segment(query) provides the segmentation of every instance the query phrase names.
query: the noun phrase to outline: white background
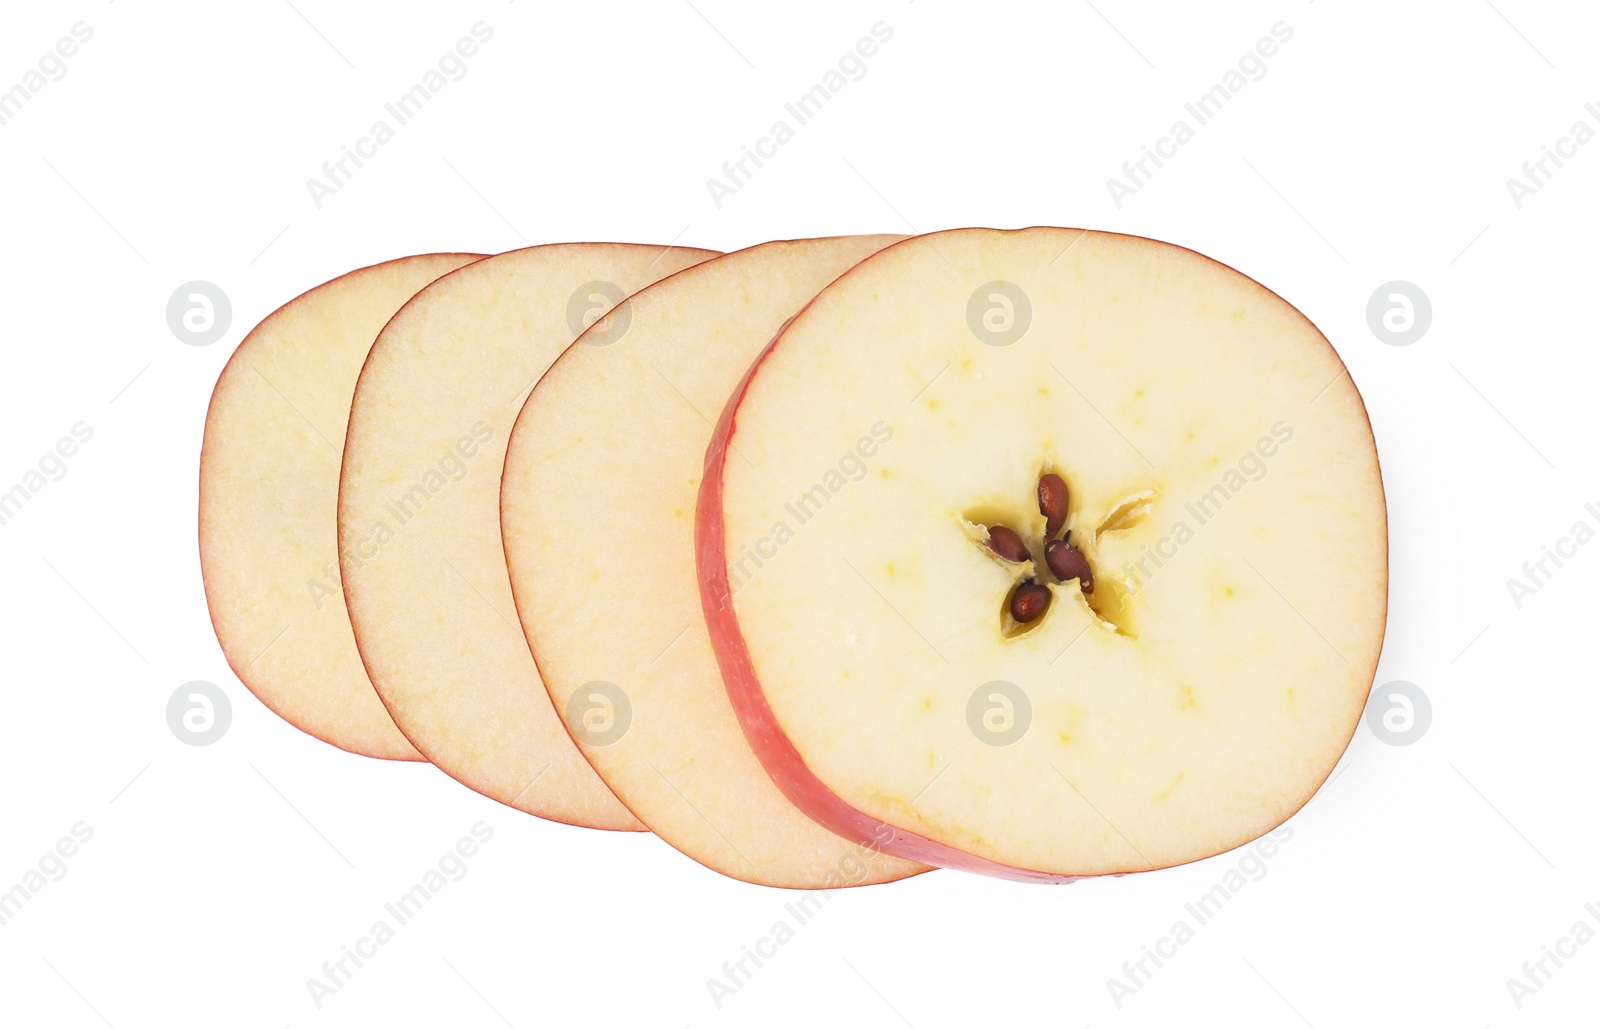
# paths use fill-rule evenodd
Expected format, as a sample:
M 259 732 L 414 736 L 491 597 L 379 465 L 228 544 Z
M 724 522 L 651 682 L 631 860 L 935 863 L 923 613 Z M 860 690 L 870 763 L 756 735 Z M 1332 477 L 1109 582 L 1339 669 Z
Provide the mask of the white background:
M 0 133 L 0 491 L 12 485 L 78 420 L 95 436 L 0 534 L 5 712 L 0 719 L 0 890 L 10 887 L 80 820 L 94 837 L 0 933 L 0 1023 L 23 1026 L 790 1026 L 1577 1026 L 1600 1002 L 1600 940 L 1587 945 L 1518 1009 L 1505 983 L 1600 902 L 1600 835 L 1594 827 L 1598 546 L 1584 549 L 1518 609 L 1506 584 L 1600 500 L 1594 447 L 1598 142 L 1587 145 L 1518 209 L 1505 183 L 1600 101 L 1594 8 L 1539 0 L 1452 3 L 946 4 L 579 3 L 83 3 L 7 5 L 0 22 L 0 89 L 9 88 L 80 19 L 95 36 Z M 793 895 L 718 878 L 654 839 L 549 825 L 476 796 L 428 766 L 361 760 L 279 722 L 231 675 L 207 622 L 195 542 L 197 456 L 210 386 L 239 338 L 282 301 L 348 269 L 407 253 L 602 239 L 737 249 L 769 238 L 1037 223 L 1131 231 L 1195 247 L 1254 276 L 1304 310 L 1337 346 L 1368 403 L 1382 458 L 1391 516 L 1390 624 L 1377 682 L 1413 681 L 1432 699 L 1433 723 L 1419 743 L 1394 748 L 1363 724 L 1332 783 L 1291 822 L 1293 837 L 1249 886 L 1119 1009 L 1106 984 L 1240 860 L 1237 854 L 1137 877 L 1039 888 L 944 872 L 838 895 L 719 1010 L 705 983 L 779 921 Z M 478 820 L 496 835 L 454 882 L 319 1011 L 305 986 Z M 455 81 L 320 210 L 305 186 L 480 19 L 495 35 Z M 880 19 L 894 38 L 749 184 L 717 209 L 705 186 Z M 1281 20 L 1294 36 L 1217 118 L 1119 209 L 1105 185 Z M 212 347 L 184 346 L 166 327 L 165 304 L 177 285 L 200 278 L 222 286 L 235 308 L 229 333 Z M 203 749 L 176 740 L 164 717 L 168 696 L 196 678 L 222 686 L 235 714 L 227 736 Z M 1367 326 L 1368 296 L 1391 279 L 1417 283 L 1433 302 L 1432 327 L 1415 345 L 1387 346 Z M 1373 592 L 1372 569 L 1352 568 L 1327 589 Z

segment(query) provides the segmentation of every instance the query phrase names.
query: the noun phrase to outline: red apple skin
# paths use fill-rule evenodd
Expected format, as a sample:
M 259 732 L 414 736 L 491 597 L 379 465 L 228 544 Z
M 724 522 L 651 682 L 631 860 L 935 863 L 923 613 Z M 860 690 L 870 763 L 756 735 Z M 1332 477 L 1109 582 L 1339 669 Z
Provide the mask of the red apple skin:
M 869 849 L 913 861 L 1023 882 L 1062 883 L 1090 877 L 1045 873 L 991 861 L 887 823 L 853 807 L 829 789 L 810 769 L 780 726 L 765 697 L 734 611 L 725 558 L 726 531 L 723 514 L 723 473 L 730 440 L 736 429 L 736 412 L 751 383 L 782 336 L 787 322 L 745 375 L 723 411 L 708 448 L 696 509 L 696 561 L 703 612 L 726 690 L 746 738 L 770 778 L 791 803 L 816 822 L 836 834 Z

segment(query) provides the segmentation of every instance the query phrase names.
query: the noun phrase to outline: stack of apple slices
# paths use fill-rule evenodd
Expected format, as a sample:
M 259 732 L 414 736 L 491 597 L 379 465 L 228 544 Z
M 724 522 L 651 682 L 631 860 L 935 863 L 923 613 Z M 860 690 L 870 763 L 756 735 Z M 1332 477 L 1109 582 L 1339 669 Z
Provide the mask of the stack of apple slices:
M 490 257 L 427 254 L 356 271 L 295 299 L 251 332 L 222 372 L 208 415 L 201 465 L 200 553 L 216 635 L 240 679 L 285 720 L 341 748 L 378 757 L 428 760 L 472 789 L 534 815 L 597 828 L 652 831 L 701 864 L 741 880 L 782 887 L 827 888 L 897 880 L 938 865 L 1039 882 L 1167 867 L 1223 852 L 1271 830 L 1308 801 L 1348 745 L 1371 686 L 1385 625 L 1388 533 L 1377 455 L 1361 398 L 1325 337 L 1283 299 L 1228 267 L 1164 242 L 1074 229 L 1034 228 L 778 241 L 727 254 L 621 244 L 556 244 Z

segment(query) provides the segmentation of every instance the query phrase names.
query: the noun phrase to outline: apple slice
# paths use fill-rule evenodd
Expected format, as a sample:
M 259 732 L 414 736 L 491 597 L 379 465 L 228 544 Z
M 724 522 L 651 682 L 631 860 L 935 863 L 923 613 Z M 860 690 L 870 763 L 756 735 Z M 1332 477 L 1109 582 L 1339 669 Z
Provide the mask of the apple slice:
M 380 758 L 420 760 L 374 695 L 356 650 L 337 572 L 336 509 L 340 463 L 352 393 L 369 347 L 386 322 L 415 292 L 443 274 L 479 259 L 482 255 L 432 254 L 399 259 L 357 270 L 304 293 L 266 318 L 240 343 L 220 375 L 207 412 L 200 467 L 199 546 L 206 598 L 217 637 L 236 676 L 267 706 L 297 728 L 345 750 Z
M 1387 582 L 1386 509 L 1366 411 L 1338 356 L 1309 320 L 1263 286 L 1200 254 L 1143 238 L 1035 227 L 1011 232 L 971 228 L 919 237 L 878 252 L 823 291 L 775 341 L 728 403 L 708 453 L 697 518 L 699 572 L 711 638 L 742 727 L 769 773 L 795 805 L 839 834 L 856 840 L 893 828 L 884 850 L 914 860 L 1023 879 L 1056 879 L 1166 867 L 1226 851 L 1281 824 L 1316 791 L 1350 740 L 1370 688 L 1384 632 Z
M 493 257 L 444 277 L 413 298 L 379 334 L 356 385 L 339 494 L 339 557 L 344 587 L 362 659 L 384 705 L 416 748 L 443 771 L 486 796 L 549 819 L 598 828 L 632 830 L 642 828 L 579 755 L 546 696 L 517 619 L 500 533 L 499 494 L 506 444 L 524 396 L 575 336 L 641 286 L 715 255 L 710 251 L 642 245 L 577 243 L 535 247 Z M 606 561 L 603 542 L 594 542 L 573 551 L 595 569 Z M 605 324 L 625 327 L 630 305 L 622 304 Z M 571 530 L 579 539 L 585 535 L 581 517 Z
M 665 279 L 629 298 L 631 324 L 620 338 L 603 322 L 568 349 L 530 395 L 512 435 L 503 482 L 502 519 L 517 608 L 547 689 L 586 757 L 624 803 L 665 841 L 702 864 L 744 881 L 784 887 L 831 887 L 896 879 L 924 870 L 920 865 L 863 851 L 811 821 L 787 801 L 763 772 L 730 708 L 700 610 L 694 555 L 693 510 L 712 421 L 750 363 L 788 318 L 834 277 L 899 236 L 867 236 L 768 243 L 713 260 Z

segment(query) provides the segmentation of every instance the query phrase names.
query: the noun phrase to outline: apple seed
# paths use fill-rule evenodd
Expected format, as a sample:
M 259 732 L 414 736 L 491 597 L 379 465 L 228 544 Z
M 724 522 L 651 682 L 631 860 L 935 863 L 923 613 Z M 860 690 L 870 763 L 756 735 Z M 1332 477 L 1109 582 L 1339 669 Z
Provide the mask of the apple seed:
M 1047 473 L 1039 479 L 1038 488 L 1039 511 L 1047 520 L 1045 535 L 1047 540 L 1053 538 L 1065 523 L 1068 511 L 1068 491 L 1064 480 L 1056 473 Z
M 1004 526 L 989 527 L 987 545 L 996 554 L 1009 562 L 1022 562 L 1030 560 L 1031 556 L 1025 544 L 1017 533 Z
M 1020 623 L 1029 623 L 1043 614 L 1049 604 L 1051 596 L 1048 588 L 1029 581 L 1020 586 L 1011 597 L 1010 610 L 1013 618 Z
M 1045 550 L 1046 562 L 1052 572 L 1061 580 L 1065 582 L 1075 578 L 1080 580 L 1082 592 L 1086 595 L 1093 594 L 1093 573 L 1088 561 L 1080 551 L 1064 540 L 1056 540 L 1048 543 Z

